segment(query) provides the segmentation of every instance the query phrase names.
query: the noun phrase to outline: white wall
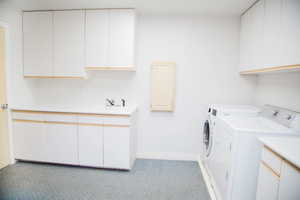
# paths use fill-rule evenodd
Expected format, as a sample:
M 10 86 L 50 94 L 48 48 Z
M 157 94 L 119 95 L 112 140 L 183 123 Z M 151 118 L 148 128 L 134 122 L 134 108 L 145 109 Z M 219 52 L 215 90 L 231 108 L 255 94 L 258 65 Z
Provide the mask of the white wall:
M 232 17 L 174 16 L 160 16 L 142 15 L 138 17 L 137 28 L 137 72 L 93 72 L 89 80 L 26 80 L 22 78 L 21 12 L 6 9 L 5 12 L 0 11 L 0 20 L 9 23 L 11 27 L 11 62 L 9 66 L 10 104 L 15 105 L 29 104 L 88 105 L 103 105 L 105 97 L 112 97 L 117 98 L 124 97 L 128 99 L 130 103 L 139 102 L 139 111 L 138 154 L 143 157 L 169 158 L 180 159 L 196 159 L 202 149 L 201 143 L 202 125 L 205 116 L 207 103 L 249 104 L 253 102 L 255 84 L 256 79 L 252 77 L 242 77 L 238 76 L 239 24 L 238 18 Z M 152 62 L 157 60 L 166 61 L 173 61 L 177 63 L 177 90 L 175 113 L 153 113 L 149 111 L 150 103 L 150 66 Z
M 256 104 L 261 105 L 268 104 L 286 108 L 300 112 L 300 72 L 291 72 L 287 73 L 281 73 L 273 74 L 259 75 L 258 80 L 256 91 L 256 95 L 255 100 Z
M 200 153 L 202 149 L 201 143 L 202 125 L 206 112 L 206 105 L 210 103 L 217 103 L 246 104 L 252 103 L 255 83 L 255 78 L 251 77 L 240 77 L 237 72 L 238 63 L 239 39 L 239 22 L 236 18 L 226 17 L 221 18 L 194 16 L 185 17 L 177 16 L 140 16 L 138 23 L 138 42 L 137 55 L 139 72 L 138 73 L 140 115 L 139 122 L 140 130 L 139 132 L 138 151 L 140 155 L 152 157 L 154 156 L 187 158 L 194 158 L 196 154 Z M 176 108 L 174 113 L 153 113 L 149 111 L 150 100 L 149 92 L 150 88 L 150 63 L 157 60 L 168 61 L 175 61 L 177 64 L 177 87 Z
M 5 25 L 7 29 L 8 35 L 5 36 L 8 38 L 7 49 L 7 62 L 8 64 L 7 69 L 8 93 L 8 98 L 9 104 L 17 104 L 21 103 L 25 104 L 32 103 L 34 99 L 31 88 L 34 87 L 34 84 L 28 82 L 23 79 L 22 64 L 22 15 L 21 10 L 15 8 L 18 6 L 10 1 L 0 1 L 0 23 Z

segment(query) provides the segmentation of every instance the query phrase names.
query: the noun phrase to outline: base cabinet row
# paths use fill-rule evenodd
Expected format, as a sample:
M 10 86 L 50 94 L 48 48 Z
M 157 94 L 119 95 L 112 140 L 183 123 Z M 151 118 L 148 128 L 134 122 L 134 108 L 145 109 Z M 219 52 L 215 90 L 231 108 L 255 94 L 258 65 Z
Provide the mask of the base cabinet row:
M 132 148 L 132 134 L 131 127 L 98 126 L 96 125 L 80 125 L 57 123 L 38 122 L 20 121 L 14 120 L 13 125 L 13 129 L 14 149 L 15 159 L 33 161 L 86 166 L 123 169 L 130 169 L 135 157 L 133 154 Z
M 262 159 L 260 166 L 257 189 L 257 193 L 256 200 L 300 200 L 300 190 L 299 192 L 300 184 L 300 169 L 292 164 L 286 161 L 282 158 L 273 154 L 268 149 L 264 149 L 265 152 L 270 152 L 267 154 L 263 154 Z

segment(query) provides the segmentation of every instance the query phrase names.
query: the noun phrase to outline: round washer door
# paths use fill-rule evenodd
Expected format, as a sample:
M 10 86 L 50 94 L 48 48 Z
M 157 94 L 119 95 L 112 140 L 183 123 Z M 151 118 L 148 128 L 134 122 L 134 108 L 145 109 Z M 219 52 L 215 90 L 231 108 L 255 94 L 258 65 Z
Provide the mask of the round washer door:
M 205 124 L 204 122 L 203 136 L 203 140 L 204 148 L 206 156 L 207 157 L 209 156 L 211 152 L 212 140 L 212 134 L 209 120 L 206 120 Z

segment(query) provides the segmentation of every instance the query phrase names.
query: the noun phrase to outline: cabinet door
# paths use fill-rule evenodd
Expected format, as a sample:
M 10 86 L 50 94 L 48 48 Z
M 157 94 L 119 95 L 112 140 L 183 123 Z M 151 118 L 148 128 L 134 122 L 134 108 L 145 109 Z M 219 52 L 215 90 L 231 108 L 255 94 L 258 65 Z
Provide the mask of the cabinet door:
M 13 122 L 13 139 L 14 155 L 15 159 L 19 159 L 33 161 L 45 161 L 45 136 L 45 124 L 41 122 L 42 123 L 24 122 L 15 122 L 17 121 Z
M 53 36 L 52 17 L 52 12 L 23 12 L 23 35 L 24 69 L 24 76 L 52 76 L 53 72 L 53 54 L 52 56 L 53 48 L 53 41 L 52 34 Z
M 265 2 L 265 6 L 264 27 L 264 55 L 265 55 L 263 68 L 264 67 L 273 67 L 282 65 L 281 57 L 283 52 L 282 49 L 282 36 L 281 32 L 282 18 L 282 0 L 264 0 Z M 259 49 L 259 47 L 256 48 Z
M 108 64 L 108 53 L 109 31 L 109 10 L 89 10 L 87 11 L 86 12 L 86 67 L 100 67 L 107 66 Z
M 264 164 L 260 164 L 259 176 L 258 180 L 256 200 L 277 200 L 278 198 L 279 176 L 278 178 L 269 168 L 267 168 Z
M 250 69 L 251 68 L 250 63 L 250 56 L 249 58 L 250 49 L 249 51 L 250 45 L 250 28 L 251 30 L 250 21 L 250 16 L 249 12 L 246 12 L 241 18 L 241 23 L 240 42 L 240 71 L 246 71 Z
M 256 2 L 256 4 L 243 15 L 241 19 L 241 34 L 240 38 L 241 42 L 240 65 L 240 71 L 245 71 L 257 69 L 262 68 L 264 63 L 263 48 L 262 49 L 263 44 L 264 24 L 264 1 L 263 0 Z
M 80 10 L 81 11 L 55 11 L 54 14 L 54 76 L 84 76 L 84 26 L 85 20 L 84 15 L 84 11 Z
M 46 143 L 44 147 L 46 150 L 47 154 L 46 158 L 48 162 L 68 164 L 74 164 L 74 165 L 78 164 L 78 145 L 77 126 L 75 125 L 66 124 L 60 123 L 54 124 L 56 123 L 47 123 L 46 128 Z
M 130 129 L 125 127 L 104 127 L 104 166 L 109 168 L 130 169 L 130 151 L 129 153 L 130 147 Z
M 110 66 L 125 67 L 133 67 L 134 63 L 134 48 L 135 40 L 134 42 L 135 34 L 135 15 L 134 10 L 130 9 L 112 9 L 109 13 L 110 22 L 109 37 L 110 35 L 109 42 L 109 59 L 108 61 Z
M 284 162 L 282 166 L 281 175 L 280 185 L 279 190 L 279 200 L 299 200 L 300 198 L 300 190 L 299 192 L 300 184 L 300 171 L 299 167 L 298 169 L 292 166 L 285 162 Z
M 300 65 L 300 36 L 299 38 L 300 32 L 300 1 L 298 0 L 283 0 L 282 22 L 283 26 L 282 25 L 283 37 L 283 50 L 284 54 L 280 55 L 283 60 L 283 65 Z
M 97 126 L 96 126 L 79 125 L 78 130 L 78 142 L 79 164 L 83 166 L 88 166 L 99 167 L 103 166 L 103 127 Z
M 249 54 L 250 56 L 250 66 L 253 66 L 249 69 L 258 69 L 263 68 L 264 61 L 264 57 L 262 45 L 263 45 L 264 24 L 264 1 L 262 0 L 256 3 L 249 11 L 251 12 L 250 15 L 251 15 L 250 20 L 251 26 L 250 35 L 251 33 L 250 40 Z
M 175 100 L 176 78 L 176 68 L 175 63 L 162 63 L 158 62 L 160 63 L 152 63 L 151 76 L 151 110 L 154 111 L 173 111 L 175 104 Z

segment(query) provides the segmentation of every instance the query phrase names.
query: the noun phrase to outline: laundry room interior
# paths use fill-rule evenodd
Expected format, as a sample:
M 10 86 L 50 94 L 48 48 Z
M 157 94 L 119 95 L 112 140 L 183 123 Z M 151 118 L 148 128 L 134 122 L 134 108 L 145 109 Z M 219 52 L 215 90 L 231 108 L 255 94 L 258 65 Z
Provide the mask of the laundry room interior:
M 133 200 L 300 200 L 300 0 L 192 0 L 188 1 L 178 0 L 125 0 L 74 0 L 0 0 L 0 200 L 80 199 Z

